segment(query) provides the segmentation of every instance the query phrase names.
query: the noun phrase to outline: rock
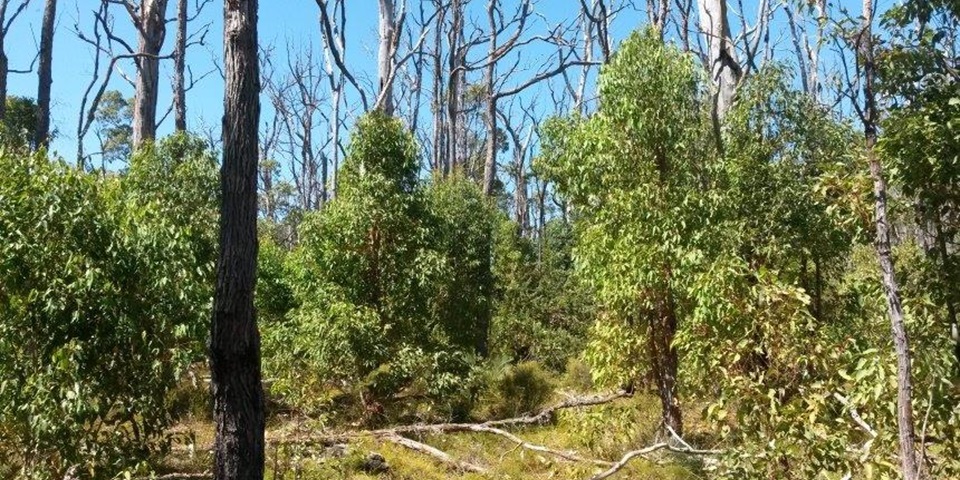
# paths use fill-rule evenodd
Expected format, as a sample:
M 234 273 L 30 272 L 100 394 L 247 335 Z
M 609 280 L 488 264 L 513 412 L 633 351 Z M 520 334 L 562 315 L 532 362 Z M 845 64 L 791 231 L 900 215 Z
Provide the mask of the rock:
M 361 465 L 361 470 L 370 474 L 378 474 L 387 472 L 390 468 L 384 457 L 378 453 L 372 451 L 364 460 Z

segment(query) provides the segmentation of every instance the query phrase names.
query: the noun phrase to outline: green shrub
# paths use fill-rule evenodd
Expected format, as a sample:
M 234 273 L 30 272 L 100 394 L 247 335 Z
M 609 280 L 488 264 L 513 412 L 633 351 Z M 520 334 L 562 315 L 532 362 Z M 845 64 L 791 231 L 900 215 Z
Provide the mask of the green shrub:
M 104 178 L 40 156 L 0 155 L 0 286 L 0 456 L 24 478 L 61 478 L 71 465 L 94 478 L 109 478 L 163 449 L 166 442 L 165 429 L 169 424 L 168 395 L 186 366 L 200 354 L 210 308 L 216 216 L 216 168 L 212 156 L 181 138 L 164 142 L 139 154 L 126 175 Z
M 489 383 L 484 388 L 479 408 L 479 416 L 486 419 L 495 418 L 508 418 L 534 412 L 544 407 L 552 397 L 555 389 L 556 383 L 553 377 L 537 362 L 530 361 L 508 366 L 497 371 L 488 379 Z

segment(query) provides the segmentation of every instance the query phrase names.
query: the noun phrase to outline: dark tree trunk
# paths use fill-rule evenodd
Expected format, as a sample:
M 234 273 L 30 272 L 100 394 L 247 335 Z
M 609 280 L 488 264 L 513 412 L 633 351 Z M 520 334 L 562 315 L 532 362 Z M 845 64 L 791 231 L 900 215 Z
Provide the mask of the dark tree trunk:
M 174 61 L 173 100 L 174 109 L 175 129 L 178 133 L 187 131 L 186 108 L 185 61 L 187 44 L 188 10 L 187 0 L 178 0 L 177 15 L 177 32 Z
M 863 28 L 860 33 L 858 49 L 863 61 L 864 107 L 862 117 L 864 127 L 866 152 L 874 185 L 876 238 L 875 245 L 881 269 L 883 286 L 886 296 L 894 346 L 897 358 L 897 378 L 898 382 L 897 411 L 902 475 L 905 480 L 915 480 L 919 477 L 914 435 L 914 424 L 911 400 L 912 393 L 911 362 L 908 339 L 904 323 L 903 312 L 891 249 L 890 226 L 887 211 L 887 189 L 880 161 L 875 151 L 878 136 L 876 102 L 874 86 L 875 74 L 875 62 L 872 32 L 873 4 L 871 0 L 863 0 Z
M 678 435 L 683 435 L 682 418 L 677 391 L 678 359 L 677 351 L 672 345 L 677 329 L 677 321 L 674 307 L 669 291 L 658 300 L 657 310 L 651 319 L 648 341 L 648 346 L 652 369 L 652 374 L 661 402 L 663 424 L 671 428 Z
M 6 114 L 7 80 L 8 72 L 8 58 L 5 53 L 3 35 L 0 33 L 0 122 L 4 121 Z M 0 21 L 2 21 L 2 17 L 0 17 Z
M 42 22 L 38 74 L 38 86 L 37 103 L 38 107 L 36 129 L 34 139 L 36 149 L 44 147 L 49 143 L 50 120 L 50 110 L 52 79 L 52 57 L 56 12 L 56 0 L 46 0 Z
M 164 42 L 167 5 L 167 0 L 142 0 L 137 25 L 139 36 L 137 64 L 138 68 L 135 83 L 135 95 L 133 109 L 133 126 L 132 141 L 135 150 L 141 147 L 145 142 L 154 140 L 156 133 L 156 124 L 159 83 L 159 55 Z
M 257 248 L 257 175 L 260 78 L 259 74 L 257 24 L 258 0 L 224 0 L 224 60 L 225 88 L 223 130 L 223 163 L 221 173 L 222 194 L 220 232 L 220 253 L 209 351 L 216 431 L 214 459 L 214 477 L 219 480 L 262 479 L 264 472 L 264 399 L 261 380 L 260 345 L 254 306 Z

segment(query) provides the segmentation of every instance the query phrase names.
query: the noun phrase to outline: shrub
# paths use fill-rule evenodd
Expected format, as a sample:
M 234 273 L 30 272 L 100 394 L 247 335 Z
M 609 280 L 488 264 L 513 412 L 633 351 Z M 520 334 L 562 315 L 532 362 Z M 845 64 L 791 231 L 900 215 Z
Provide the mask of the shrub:
M 200 353 L 209 310 L 214 249 L 210 219 L 216 219 L 211 196 L 195 196 L 197 192 L 216 192 L 216 170 L 210 154 L 192 148 L 180 149 L 181 140 L 172 140 L 142 152 L 127 175 L 107 178 L 83 173 L 71 166 L 36 155 L 0 155 L 0 279 L 0 445 L 0 455 L 24 478 L 61 478 L 72 465 L 94 478 L 108 477 L 135 464 L 165 447 L 165 430 L 171 419 L 165 402 L 181 371 Z M 168 175 L 161 184 L 152 180 L 163 171 Z
M 508 366 L 494 373 L 485 387 L 481 399 L 479 410 L 480 418 L 508 418 L 534 412 L 545 406 L 552 397 L 555 389 L 556 382 L 548 372 L 537 362 L 530 361 Z

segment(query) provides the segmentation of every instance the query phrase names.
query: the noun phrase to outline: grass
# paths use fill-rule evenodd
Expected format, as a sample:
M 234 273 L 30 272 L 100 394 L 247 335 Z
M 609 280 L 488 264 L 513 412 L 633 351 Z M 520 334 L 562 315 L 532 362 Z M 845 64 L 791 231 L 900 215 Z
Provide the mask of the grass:
M 520 448 L 501 436 L 479 433 L 453 433 L 422 436 L 413 439 L 440 449 L 459 461 L 481 466 L 488 470 L 487 474 L 459 473 L 435 459 L 384 440 L 365 438 L 349 443 L 344 453 L 340 447 L 290 444 L 267 446 L 266 480 L 347 480 L 376 479 L 380 480 L 505 479 L 586 479 L 602 470 L 597 466 L 572 462 Z M 651 444 L 659 421 L 658 400 L 649 396 L 640 395 L 600 406 L 562 412 L 554 424 L 510 431 L 530 443 L 544 445 L 556 450 L 574 450 L 583 456 L 615 461 L 625 452 Z M 176 426 L 175 431 L 179 443 L 161 463 L 157 473 L 197 473 L 207 471 L 212 461 L 210 452 L 198 447 L 191 450 L 190 445 L 210 446 L 213 439 L 213 425 L 209 420 L 192 418 Z M 636 459 L 614 477 L 618 479 L 651 479 L 674 480 L 701 478 L 698 464 L 685 458 L 676 458 L 667 452 L 647 459 Z M 366 457 L 373 453 L 383 455 L 390 470 L 377 474 L 364 472 L 362 466 Z M 273 418 L 268 425 L 268 439 L 295 429 L 294 421 Z

